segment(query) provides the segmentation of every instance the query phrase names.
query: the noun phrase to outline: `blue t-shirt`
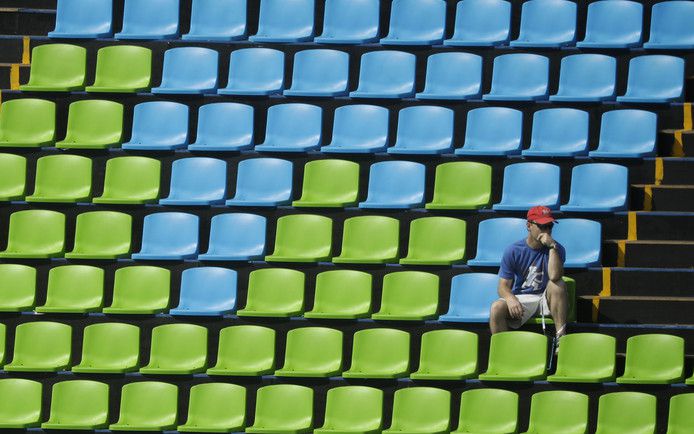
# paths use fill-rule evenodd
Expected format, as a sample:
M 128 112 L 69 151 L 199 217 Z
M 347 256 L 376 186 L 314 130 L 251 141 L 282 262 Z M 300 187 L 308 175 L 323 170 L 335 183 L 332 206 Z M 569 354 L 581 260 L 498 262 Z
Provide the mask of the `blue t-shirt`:
M 513 294 L 533 294 L 542 293 L 545 289 L 549 280 L 547 272 L 550 249 L 544 246 L 536 250 L 527 245 L 525 238 L 512 244 L 506 248 L 503 255 L 499 272 L 500 277 L 514 280 L 512 290 Z M 566 258 L 564 247 L 557 243 L 556 248 L 563 264 Z

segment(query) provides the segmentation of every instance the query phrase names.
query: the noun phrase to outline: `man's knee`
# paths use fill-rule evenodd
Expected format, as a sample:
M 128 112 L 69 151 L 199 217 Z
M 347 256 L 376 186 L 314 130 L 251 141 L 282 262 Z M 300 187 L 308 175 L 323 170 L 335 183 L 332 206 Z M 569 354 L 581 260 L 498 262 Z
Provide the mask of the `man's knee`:
M 490 317 L 494 319 L 505 319 L 507 316 L 508 308 L 506 302 L 502 300 L 497 300 L 492 303 L 490 310 Z
M 561 297 L 567 295 L 566 285 L 562 278 L 557 281 L 549 281 L 546 288 L 547 295 L 550 300 L 554 297 Z

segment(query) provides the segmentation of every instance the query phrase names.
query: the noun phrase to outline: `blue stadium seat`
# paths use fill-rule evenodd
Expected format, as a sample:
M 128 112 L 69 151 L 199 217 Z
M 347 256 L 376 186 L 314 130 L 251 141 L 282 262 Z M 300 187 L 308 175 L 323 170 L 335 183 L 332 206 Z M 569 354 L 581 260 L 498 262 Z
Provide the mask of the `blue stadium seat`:
M 600 266 L 601 262 L 601 249 L 602 243 L 600 222 L 584 219 L 565 219 L 558 219 L 553 231 L 553 238 L 563 245 L 566 251 L 566 260 L 564 264 L 564 268 L 585 268 L 589 267 Z
M 280 93 L 284 90 L 284 52 L 268 48 L 247 48 L 233 51 L 230 56 L 228 82 L 226 88 L 218 89 L 217 93 L 225 95 L 268 95 Z
M 413 106 L 400 110 L 398 118 L 398 125 L 396 142 L 394 146 L 387 149 L 388 154 L 413 154 L 428 155 L 448 153 L 452 150 L 453 144 L 454 122 L 454 111 L 445 107 L 433 106 Z
M 291 88 L 283 92 L 285 96 L 306 96 L 325 97 L 346 96 L 348 92 L 349 60 L 349 54 L 342 51 L 328 49 L 301 50 L 294 55 L 293 75 Z
M 164 55 L 162 78 L 160 86 L 152 88 L 151 92 L 155 94 L 196 94 L 215 93 L 217 89 L 218 54 L 216 50 L 198 47 L 180 47 L 167 50 Z
M 610 212 L 627 210 L 628 186 L 628 169 L 624 166 L 606 163 L 594 163 L 575 166 L 572 171 L 569 203 L 560 207 L 560 211 L 585 212 Z
M 372 153 L 385 151 L 387 144 L 389 128 L 389 112 L 387 108 L 371 105 L 356 104 L 343 106 L 336 109 L 334 115 L 332 142 L 328 145 L 321 148 L 322 153 Z
M 444 322 L 452 322 L 485 323 L 489 321 L 490 309 L 491 304 L 500 297 L 497 292 L 499 279 L 498 275 L 489 273 L 467 273 L 454 276 L 451 282 L 449 308 L 447 313 L 439 317 L 439 321 Z
M 195 206 L 201 206 L 217 204 L 223 204 L 225 199 L 227 174 L 226 161 L 220 159 L 205 157 L 193 157 L 176 160 L 172 164 L 169 197 L 158 200 L 160 205 L 171 205 L 180 206 L 184 205 Z
M 207 253 L 198 255 L 198 260 L 205 261 L 243 261 L 262 260 L 265 255 L 266 233 L 266 218 L 259 215 L 243 213 L 227 213 L 213 216 L 211 220 L 209 243 Z
M 315 43 L 334 44 L 361 44 L 378 41 L 380 14 L 380 0 L 326 0 L 324 16 L 323 33 L 314 39 Z
M 267 42 L 290 43 L 312 41 L 314 34 L 314 0 L 260 0 L 260 14 L 257 34 L 249 37 L 249 41 L 260 43 Z
M 226 206 L 254 206 L 273 207 L 290 203 L 292 194 L 293 165 L 291 161 L 273 158 L 255 158 L 241 161 L 238 165 L 236 185 L 236 193 L 234 197 L 226 201 Z M 270 172 L 274 176 L 267 176 Z
M 576 22 L 577 6 L 575 2 L 564 0 L 531 0 L 523 3 L 522 8 L 520 31 L 518 38 L 510 42 L 510 47 L 555 48 L 573 45 L 576 40 Z
M 585 111 L 568 108 L 557 108 L 535 111 L 533 118 L 532 134 L 530 146 L 527 150 L 522 151 L 523 156 L 571 157 L 581 155 L 587 155 L 589 135 L 589 114 Z
M 589 152 L 589 157 L 608 158 L 639 158 L 656 155 L 657 125 L 658 121 L 656 113 L 642 110 L 613 110 L 602 114 L 599 143 L 597 149 Z
M 186 147 L 188 143 L 188 105 L 169 101 L 151 101 L 138 104 L 134 107 L 131 140 L 122 144 L 122 148 L 128 150 L 172 150 Z
M 507 44 L 510 38 L 511 12 L 511 3 L 504 0 L 464 0 L 457 3 L 454 33 L 451 39 L 447 39 L 443 43 L 448 46 L 485 46 L 489 47 Z
M 244 39 L 246 38 L 246 0 L 192 0 L 191 13 L 190 29 L 189 33 L 182 35 L 182 40 L 197 41 L 206 41 L 225 42 Z
M 453 52 L 432 54 L 428 57 L 427 64 L 426 79 L 424 91 L 416 94 L 416 99 L 456 100 L 475 99 L 481 98 L 482 78 L 482 57 L 471 53 Z
M 414 54 L 398 51 L 383 50 L 364 53 L 361 58 L 358 90 L 350 92 L 350 97 L 357 98 L 404 98 L 414 96 L 415 88 L 415 74 L 416 58 Z
M 629 63 L 629 69 L 626 95 L 616 97 L 618 102 L 641 103 L 666 103 L 680 101 L 684 99 L 685 62 L 683 58 L 666 55 L 646 55 L 632 58 Z
M 392 209 L 402 209 L 422 207 L 424 203 L 425 179 L 426 168 L 423 164 L 409 161 L 384 161 L 371 164 L 369 178 L 368 193 L 366 201 L 359 203 L 359 208 Z
M 299 103 L 288 103 L 271 106 L 268 110 L 267 115 L 265 142 L 255 146 L 255 151 L 278 152 L 290 152 L 295 153 L 316 150 L 321 146 L 322 136 L 322 108 L 314 105 Z
M 616 96 L 616 61 L 614 57 L 598 54 L 579 54 L 564 57 L 561 62 L 559 86 L 557 94 L 549 96 L 550 101 L 573 102 L 589 102 L 612 101 Z
M 123 24 L 121 32 L 115 34 L 115 39 L 177 39 L 179 35 L 178 21 L 179 23 L 179 0 L 124 0 Z
M 446 2 L 442 0 L 420 0 L 416 1 L 406 0 L 394 0 L 391 5 L 390 26 L 388 35 L 380 40 L 381 45 L 430 45 L 441 44 L 444 37 L 446 16 Z
M 548 57 L 527 53 L 517 53 L 497 56 L 494 60 L 492 76 L 492 85 L 490 93 L 483 95 L 484 101 L 527 101 L 546 100 L 548 96 L 549 62 Z
M 467 261 L 467 265 L 472 266 L 483 266 L 496 267 L 500 266 L 501 261 L 504 250 L 511 244 L 527 236 L 526 220 L 521 218 L 494 218 L 481 221 L 478 226 L 477 251 L 475 258 Z
M 577 47 L 582 48 L 629 48 L 641 45 L 642 39 L 643 7 L 640 2 L 625 0 L 611 0 L 609 1 L 598 1 L 590 3 L 588 7 L 585 36 L 583 41 L 576 42 Z
M 196 258 L 198 253 L 199 217 L 195 215 L 181 212 L 160 212 L 147 215 L 144 219 L 142 235 L 142 246 L 140 252 L 132 255 L 132 259 L 139 260 L 179 260 Z
M 254 146 L 254 111 L 252 106 L 238 103 L 227 102 L 223 103 L 213 103 L 204 105 L 199 108 L 198 115 L 196 142 L 188 146 L 189 151 L 238 151 L 250 149 Z
M 519 110 L 503 107 L 482 107 L 468 111 L 467 115 L 464 146 L 455 150 L 456 155 L 504 156 L 521 153 L 523 125 L 523 113 Z
M 691 24 L 694 20 L 694 3 L 687 1 L 668 1 L 653 4 L 652 11 L 650 29 L 650 37 L 643 47 L 647 49 L 684 49 L 689 50 L 694 49 L 694 29 Z
M 111 37 L 113 35 L 112 22 L 112 0 L 60 0 L 57 2 L 56 23 L 54 30 L 48 33 L 48 37 L 53 38 L 64 38 L 73 39 L 80 38 L 84 39 L 103 38 Z
M 526 211 L 534 206 L 540 205 L 555 209 L 559 209 L 560 181 L 560 167 L 552 164 L 536 162 L 510 164 L 504 168 L 503 188 L 501 202 L 493 205 L 493 210 L 520 211 Z
M 170 310 L 170 315 L 191 316 L 219 316 L 233 312 L 236 307 L 237 279 L 237 272 L 230 269 L 218 267 L 197 267 L 184 270 L 181 275 L 180 301 L 177 307 Z

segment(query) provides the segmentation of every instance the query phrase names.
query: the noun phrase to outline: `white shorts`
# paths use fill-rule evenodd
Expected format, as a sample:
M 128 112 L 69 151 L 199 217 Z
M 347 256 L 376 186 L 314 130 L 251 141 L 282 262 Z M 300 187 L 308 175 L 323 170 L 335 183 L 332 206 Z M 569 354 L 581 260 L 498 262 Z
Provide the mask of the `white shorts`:
M 508 322 L 509 327 L 516 329 L 520 328 L 524 324 L 531 318 L 539 315 L 550 316 L 550 311 L 545 292 L 538 294 L 518 294 L 516 297 L 523 307 L 523 316 L 519 319 L 509 319 Z M 505 301 L 503 298 L 499 299 Z

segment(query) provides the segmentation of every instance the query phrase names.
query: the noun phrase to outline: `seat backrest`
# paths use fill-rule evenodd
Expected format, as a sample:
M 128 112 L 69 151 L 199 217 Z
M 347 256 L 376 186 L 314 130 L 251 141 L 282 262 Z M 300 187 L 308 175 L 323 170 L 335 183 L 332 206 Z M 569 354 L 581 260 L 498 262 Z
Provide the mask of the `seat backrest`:
M 260 371 L 269 370 L 274 370 L 275 358 L 275 329 L 254 325 L 238 325 L 224 328 L 220 332 L 216 367 L 237 369 L 241 367 Z
M 598 150 L 607 152 L 626 153 L 655 152 L 658 119 L 655 113 L 643 110 L 629 109 L 624 110 L 614 110 L 603 113 L 602 117 Z M 629 125 L 629 128 L 624 128 L 624 125 Z
M 281 216 L 277 221 L 274 255 L 281 256 L 327 258 L 331 255 L 332 249 L 332 220 L 328 217 L 319 215 L 301 214 Z
M 481 221 L 478 226 L 477 254 L 475 259 L 482 259 L 496 261 L 500 264 L 504 250 L 512 243 L 522 238 L 527 234 L 526 225 L 526 220 L 519 218 L 496 218 Z
M 579 97 L 595 96 L 612 98 L 615 94 L 616 80 L 616 59 L 610 56 L 599 54 L 578 54 L 564 57 L 561 61 L 561 66 L 558 95 L 565 95 Z
M 280 431 L 293 430 L 299 431 L 310 430 L 313 423 L 313 389 L 308 387 L 288 384 L 279 384 L 261 387 L 257 390 L 256 400 L 254 426 L 270 431 L 276 430 Z
M 637 433 L 648 433 L 655 432 L 656 426 L 656 410 L 657 400 L 655 396 L 649 394 L 638 392 L 614 392 L 601 395 L 599 399 L 599 404 L 597 420 L 597 432 L 606 432 L 618 434 Z
M 365 92 L 372 92 L 392 94 L 409 93 L 414 92 L 415 68 L 416 58 L 414 54 L 399 51 L 387 50 L 364 53 L 361 57 L 358 91 Z
M 382 373 L 388 374 L 392 373 L 407 372 L 409 368 L 410 344 L 410 334 L 405 331 L 395 329 L 378 328 L 356 331 L 353 336 L 353 347 L 350 371 L 375 374 Z
M 250 257 L 261 256 L 265 254 L 266 238 L 266 218 L 260 215 L 243 213 L 216 214 L 211 220 L 210 238 L 209 245 L 208 254 L 230 255 L 236 257 Z
M 683 58 L 667 55 L 643 55 L 631 59 L 629 63 L 629 69 L 626 96 L 630 96 L 646 98 L 667 98 L 679 100 L 684 96 L 685 63 Z
M 374 163 L 370 166 L 369 175 L 368 193 L 366 203 L 381 204 L 385 207 L 401 206 L 406 207 L 420 205 L 424 202 L 426 168 L 424 164 L 408 161 L 384 161 Z
M 359 216 L 346 219 L 344 223 L 343 230 L 342 245 L 341 256 L 349 257 L 370 258 L 397 259 L 399 252 L 399 220 L 390 217 L 380 216 Z
M 694 18 L 694 5 L 687 1 L 668 1 L 653 4 L 651 17 L 649 42 L 653 43 L 670 44 L 684 44 L 691 45 L 694 41 L 694 32 L 691 27 L 690 23 Z
M 481 107 L 483 108 L 473 109 L 467 113 L 464 148 L 508 151 L 519 150 L 521 146 L 523 126 L 523 113 L 519 110 L 503 107 Z
M 583 41 L 610 44 L 640 45 L 642 41 L 643 6 L 640 2 L 625 0 L 612 0 L 608 1 L 592 2 L 588 6 L 585 37 Z
M 358 200 L 360 167 L 358 163 L 346 160 L 330 159 L 308 161 L 304 167 L 302 194 L 300 202 L 319 203 L 326 205 L 352 204 Z
M 504 0 L 463 0 L 458 3 L 456 9 L 455 27 L 453 36 L 453 40 L 457 40 L 479 42 L 491 42 L 489 43 L 509 41 L 510 36 L 511 14 L 511 3 Z
M 383 277 L 382 294 L 380 314 L 402 317 L 435 316 L 438 307 L 439 279 L 436 274 L 418 271 L 400 271 L 387 274 Z
M 217 428 L 225 430 L 234 427 L 241 427 L 245 425 L 246 419 L 246 389 L 239 385 L 218 382 L 214 383 L 198 384 L 190 388 L 190 396 L 188 410 L 188 416 L 186 425 L 193 429 L 199 426 L 206 429 Z
M 151 85 L 152 53 L 151 49 L 145 47 L 125 45 L 114 45 L 100 48 L 97 53 L 97 59 L 94 86 L 99 87 L 114 87 L 120 90 L 134 91 L 140 89 L 148 89 Z
M 184 104 L 168 101 L 151 101 L 138 104 L 134 107 L 133 118 L 132 133 L 130 143 L 139 144 L 164 145 L 175 146 L 173 145 L 187 144 L 188 140 L 188 106 Z
M 331 147 L 367 148 L 365 149 L 373 148 L 380 149 L 385 147 L 387 143 L 389 130 L 389 112 L 387 108 L 373 105 L 354 104 L 340 107 L 335 110 Z
M 536 111 L 533 116 L 533 122 L 530 149 L 537 150 L 564 152 L 581 152 L 586 150 L 588 145 L 589 127 L 589 115 L 586 111 L 569 108 L 555 108 Z
M 251 158 L 239 162 L 237 172 L 236 190 L 235 199 L 252 200 L 257 200 L 277 202 L 285 201 L 290 199 L 292 194 L 293 162 L 275 158 Z M 268 173 L 273 173 L 272 178 L 264 175 Z
M 492 169 L 490 165 L 482 163 L 466 161 L 450 162 L 437 165 L 436 170 L 432 204 L 447 206 L 464 209 L 474 209 L 483 207 L 489 204 L 491 198 L 492 176 Z
M 284 61 L 285 57 L 283 52 L 278 50 L 267 48 L 247 48 L 233 51 L 230 57 L 230 62 L 227 88 L 239 90 L 256 91 L 260 92 L 267 91 L 275 91 L 284 89 Z
M 6 253 L 37 254 L 50 257 L 62 255 L 65 247 L 65 215 L 56 211 L 44 210 L 25 210 L 11 213 Z
M 670 397 L 668 423 L 668 433 L 673 434 L 685 434 L 694 424 L 694 414 L 691 410 L 694 406 L 694 393 L 683 393 Z
M 104 279 L 105 274 L 103 268 L 85 265 L 65 265 L 52 268 L 48 274 L 47 294 L 45 306 L 65 309 L 76 313 L 103 307 Z
M 457 96 L 480 96 L 481 94 L 483 65 L 481 56 L 472 53 L 452 52 L 447 52 L 429 55 L 427 61 L 426 79 L 424 93 L 454 97 Z
M 4 142 L 22 144 L 30 146 L 39 146 L 46 143 L 52 143 L 55 139 L 56 108 L 54 102 L 40 99 L 26 98 L 22 98 L 3 102 L 0 111 L 0 143 Z
M 226 313 L 233 311 L 236 305 L 237 274 L 235 270 L 218 267 L 197 267 L 184 270 L 181 276 L 181 285 L 179 305 L 175 308 L 179 311 L 192 310 L 197 312 Z
M 27 310 L 32 309 L 35 303 L 37 273 L 35 268 L 30 266 L 17 264 L 0 264 L 0 311 L 7 312 Z
M 70 37 L 83 36 L 95 38 L 98 35 L 108 35 L 112 33 L 112 1 L 106 0 L 100 0 L 96 1 L 90 0 L 59 0 L 57 3 L 55 31 L 48 36 L 53 37 Z
M 198 114 L 196 145 L 206 145 L 238 147 L 249 146 L 254 143 L 254 110 L 252 106 L 244 104 L 230 102 L 206 104 L 200 107 Z
M 145 216 L 143 226 L 141 253 L 155 253 L 178 254 L 182 255 L 197 254 L 198 248 L 199 217 L 192 214 L 177 212 L 159 212 Z
M 600 222 L 586 219 L 580 219 L 560 219 L 559 224 L 554 226 L 553 237 L 566 249 L 566 256 L 565 267 L 572 263 L 579 267 L 595 266 L 600 264 L 601 257 L 602 237 L 602 228 Z
M 398 390 L 394 393 L 393 410 L 393 415 L 390 429 L 407 432 L 447 432 L 450 427 L 450 391 L 431 387 L 410 387 Z
M 478 368 L 478 335 L 472 332 L 461 330 L 434 330 L 422 334 L 419 364 L 419 371 L 423 371 L 433 375 L 454 372 L 476 373 Z
M 69 107 L 66 137 L 63 143 L 67 147 L 70 143 L 80 144 L 109 144 L 120 143 L 123 138 L 123 105 L 116 102 L 104 100 L 85 100 L 71 103 Z
M 125 384 L 121 390 L 120 413 L 118 424 L 140 426 L 175 426 L 177 418 L 178 394 L 178 387 L 173 384 L 151 381 L 144 381 Z
M 561 338 L 561 353 L 557 359 L 556 374 L 562 376 L 579 377 L 607 378 L 614 379 L 616 366 L 616 339 L 608 335 L 596 333 L 572 333 Z
M 246 14 L 247 8 L 246 1 L 242 0 L 193 0 L 191 7 L 191 13 L 190 32 L 187 34 L 202 37 L 225 37 L 229 38 L 241 36 L 245 36 L 246 32 Z
M 592 163 L 575 166 L 572 171 L 569 204 L 597 207 L 604 207 L 625 206 L 628 194 L 628 167 L 607 163 Z
M 65 426 L 81 427 L 104 426 L 108 423 L 109 405 L 109 385 L 101 382 L 86 380 L 61 381 L 52 386 L 51 401 L 49 424 L 56 423 Z
M 469 390 L 462 393 L 460 404 L 459 423 L 457 431 L 462 432 L 516 432 L 518 424 L 518 410 L 519 398 L 517 393 L 500 389 L 485 388 Z
M 171 173 L 171 183 L 168 199 L 178 200 L 199 201 L 221 201 L 226 197 L 227 164 L 224 160 L 215 158 L 205 157 L 193 157 L 175 160 L 172 164 Z M 206 176 L 199 176 L 204 173 Z
M 33 86 L 56 88 L 56 90 L 63 90 L 66 88 L 80 88 L 85 85 L 86 67 L 86 49 L 77 45 L 65 44 L 45 44 L 34 47 L 31 52 L 31 67 L 29 80 L 27 84 Z
M 277 311 L 286 311 L 303 310 L 304 296 L 305 276 L 303 272 L 297 270 L 276 268 L 253 270 L 249 275 L 246 305 L 245 309 Z
M 349 54 L 343 51 L 328 49 L 313 49 L 296 52 L 294 58 L 292 84 L 291 89 L 299 91 L 344 92 L 348 91 L 349 59 Z
M 682 337 L 665 334 L 644 334 L 630 337 L 627 341 L 627 349 L 624 376 L 638 379 L 643 378 L 672 382 L 681 382 L 684 378 L 684 371 L 685 341 Z
M 199 47 L 179 47 L 168 49 L 164 54 L 163 68 L 161 85 L 159 89 L 163 91 L 166 89 L 176 89 L 199 90 L 205 91 L 217 88 L 218 59 L 219 55 L 216 50 Z
M 166 324 L 152 328 L 152 333 L 149 366 L 156 368 L 191 370 L 202 368 L 207 364 L 207 328 L 197 324 Z
M 33 194 L 27 200 L 34 198 L 35 201 L 58 202 L 74 202 L 87 199 L 91 196 L 92 186 L 92 162 L 90 158 L 77 155 L 58 154 L 40 157 L 36 162 L 36 174 Z
M 75 239 L 73 253 L 97 257 L 106 255 L 111 256 L 121 256 L 129 254 L 131 249 L 132 217 L 127 213 L 112 211 L 94 211 L 80 214 L 76 217 Z
M 108 373 L 115 369 L 124 371 L 132 370 L 138 366 L 140 360 L 139 356 L 140 342 L 140 329 L 136 325 L 121 323 L 101 323 L 88 325 L 84 329 L 80 367 L 90 368 L 90 372 L 97 372 L 101 369 Z
M 313 36 L 314 28 L 314 0 L 261 0 L 260 7 L 257 35 L 287 38 L 300 38 Z
M 323 313 L 337 313 L 361 315 L 371 312 L 372 277 L 369 273 L 353 270 L 331 270 L 317 274 L 316 281 L 313 311 Z
M 44 370 L 56 370 L 67 367 L 70 362 L 72 328 L 68 325 L 55 322 L 41 321 L 18 324 L 15 330 L 15 337 L 13 359 L 11 364 L 17 366 L 27 366 L 38 367 Z
M 322 133 L 322 108 L 315 105 L 300 103 L 288 103 L 271 106 L 268 110 L 267 115 L 265 143 L 270 146 L 295 147 L 313 147 L 321 145 Z
M 391 7 L 390 22 L 390 26 L 387 40 L 424 41 L 432 40 L 441 42 L 444 36 L 445 27 L 446 7 L 445 1 L 439 0 L 422 0 L 414 2 L 406 0 L 394 0 Z
M 528 431 L 533 433 L 550 432 L 560 433 L 561 432 L 587 432 L 588 425 L 589 405 L 589 397 L 585 394 L 569 391 L 562 391 L 546 391 L 533 394 L 532 398 Z
M 499 375 L 532 376 L 543 374 L 546 370 L 547 356 L 547 337 L 538 333 L 518 331 L 496 333 L 491 337 L 487 373 Z
M 461 317 L 466 320 L 488 320 L 490 307 L 493 302 L 498 299 L 497 289 L 499 278 L 496 274 L 486 273 L 465 273 L 453 277 L 451 283 L 449 309 L 447 315 Z
M 377 0 L 326 0 L 325 7 L 322 38 L 326 38 L 357 43 L 376 39 L 379 32 L 380 2 Z
M 121 33 L 142 36 L 145 38 L 157 39 L 166 35 L 178 33 L 179 11 L 179 0 L 124 0 L 123 19 L 123 24 Z
M 498 55 L 494 60 L 492 76 L 492 83 L 491 94 L 509 95 L 516 96 L 539 95 L 548 93 L 549 67 L 549 58 L 536 54 L 524 53 Z
M 436 216 L 415 219 L 411 223 L 407 258 L 428 262 L 432 264 L 451 264 L 465 260 L 466 242 L 466 221 L 452 217 Z
M 531 207 L 537 205 L 555 207 L 559 204 L 560 184 L 560 167 L 549 163 L 531 162 L 527 163 L 517 163 L 506 166 L 504 170 L 504 177 L 501 204 L 509 204 Z
M 432 106 L 415 106 L 401 109 L 398 116 L 397 138 L 395 147 L 407 149 L 441 151 L 453 148 L 454 114 L 453 110 L 444 107 Z
M 343 335 L 341 331 L 325 327 L 301 327 L 289 331 L 286 337 L 285 360 L 282 370 L 290 373 L 294 371 L 304 372 L 331 373 L 342 370 L 342 355 Z
M 364 386 L 343 386 L 330 389 L 327 393 L 324 424 L 322 429 L 338 431 L 343 430 L 360 430 L 365 432 L 382 429 L 383 409 L 383 391 L 376 388 Z
M 171 275 L 168 269 L 162 267 L 148 266 L 130 266 L 116 270 L 114 275 L 113 294 L 113 301 L 111 307 L 126 308 L 136 310 L 141 309 L 158 311 L 166 309 L 169 303 Z
M 41 382 L 26 379 L 16 378 L 5 378 L 0 381 L 0 419 L 3 425 L 21 427 L 39 425 L 41 421 L 42 405 L 42 386 Z
M 518 40 L 522 41 L 546 43 L 558 43 L 574 41 L 576 37 L 576 20 L 577 6 L 574 2 L 563 0 L 531 0 L 523 3 L 522 8 L 520 30 Z
M 106 163 L 106 168 L 104 178 L 103 198 L 121 199 L 151 201 L 158 198 L 160 190 L 161 163 L 158 159 L 138 156 L 128 156 L 109 159 Z

